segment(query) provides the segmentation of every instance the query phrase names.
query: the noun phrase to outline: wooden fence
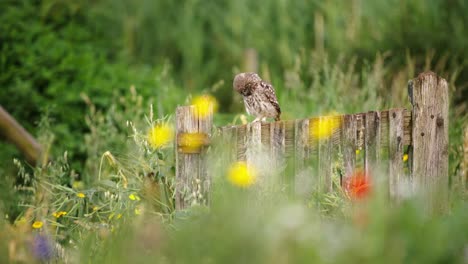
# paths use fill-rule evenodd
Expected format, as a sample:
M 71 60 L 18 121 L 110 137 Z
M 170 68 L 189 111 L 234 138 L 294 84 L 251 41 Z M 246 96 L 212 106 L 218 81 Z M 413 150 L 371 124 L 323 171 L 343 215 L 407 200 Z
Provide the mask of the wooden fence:
M 176 111 L 176 147 L 176 208 L 182 209 L 194 202 L 206 202 L 209 195 L 210 181 L 207 165 L 207 151 L 211 137 L 220 136 L 224 146 L 227 150 L 227 161 L 244 161 L 248 164 L 255 163 L 259 147 L 268 157 L 268 166 L 274 170 L 284 170 L 285 160 L 292 160 L 295 177 L 318 177 L 313 181 L 309 181 L 326 191 L 333 190 L 332 177 L 335 160 L 340 159 L 343 165 L 342 178 L 350 177 L 357 168 L 361 168 L 368 175 L 387 175 L 389 195 L 398 199 L 403 185 L 412 190 L 419 189 L 433 190 L 436 188 L 444 193 L 436 199 L 447 196 L 445 191 L 448 187 L 448 86 L 446 80 L 431 72 L 424 72 L 408 83 L 408 91 L 412 109 L 397 108 L 393 109 L 335 116 L 281 121 L 268 123 L 253 123 L 237 126 L 229 126 L 212 129 L 212 115 L 199 116 L 194 106 L 178 107 Z

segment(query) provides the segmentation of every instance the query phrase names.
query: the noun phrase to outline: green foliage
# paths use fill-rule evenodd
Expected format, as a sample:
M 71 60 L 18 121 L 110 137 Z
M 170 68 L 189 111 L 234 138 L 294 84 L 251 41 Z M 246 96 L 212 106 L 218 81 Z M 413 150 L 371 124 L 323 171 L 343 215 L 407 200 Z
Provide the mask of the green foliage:
M 19 159 L 11 159 L 20 155 L 10 144 L 0 143 L 0 262 L 34 262 L 36 258 L 30 248 L 38 235 L 47 236 L 71 262 L 144 263 L 149 260 L 164 263 L 227 263 L 231 262 L 274 263 L 466 263 L 467 227 L 466 182 L 459 176 L 463 155 L 461 132 L 467 121 L 466 108 L 467 21 L 468 5 L 464 0 L 406 1 L 289 1 L 280 0 L 258 1 L 141 0 L 131 1 L 100 0 L 96 1 L 78 0 L 12 1 L 0 1 L 0 104 L 39 139 L 51 161 L 38 167 L 26 165 Z M 351 202 L 336 182 L 337 192 L 293 195 L 287 181 L 277 181 L 279 171 L 272 174 L 269 182 L 242 189 L 229 185 L 216 148 L 210 149 L 214 176 L 210 208 L 198 205 L 181 212 L 174 212 L 174 152 L 172 146 L 154 149 L 148 142 L 148 131 L 156 124 L 171 123 L 175 106 L 189 103 L 190 96 L 202 91 L 216 94 L 222 111 L 214 116 L 216 125 L 237 124 L 242 120 L 240 98 L 232 95 L 231 84 L 233 74 L 244 68 L 246 49 L 258 51 L 259 73 L 275 85 L 285 120 L 333 112 L 356 112 L 393 107 L 409 107 L 405 83 L 423 70 L 432 69 L 449 81 L 452 94 L 450 137 L 450 178 L 454 187 L 449 214 L 429 214 L 419 196 L 414 196 L 398 205 L 389 203 L 380 190 L 366 202 Z M 286 168 L 284 178 L 291 179 L 296 174 Z M 44 223 L 42 228 L 32 229 L 33 221 Z
M 1 52 L 0 69 L 0 104 L 24 125 L 29 131 L 34 131 L 35 123 L 39 121 L 41 113 L 47 111 L 53 122 L 53 131 L 56 136 L 54 154 L 58 154 L 63 150 L 68 150 L 70 156 L 76 158 L 74 166 L 81 170 L 86 153 L 82 143 L 87 129 L 84 122 L 84 118 L 87 108 L 83 96 L 99 110 L 107 108 L 113 97 L 128 94 L 130 85 L 134 85 L 147 100 L 156 95 L 158 100 L 165 101 L 169 104 L 157 105 L 161 115 L 173 110 L 171 106 L 181 99 L 177 94 L 163 92 L 173 88 L 169 80 L 162 84 L 161 79 L 167 79 L 167 66 L 161 63 L 161 68 L 152 68 L 146 67 L 130 68 L 124 63 L 110 63 L 108 59 L 109 52 L 101 47 L 99 37 L 92 32 L 90 25 L 83 27 L 86 11 L 85 6 L 78 5 L 76 10 L 71 13 L 71 1 L 68 8 L 62 8 L 52 1 L 40 4 L 28 1 L 2 5 L 3 14 L 0 18 L 0 48 Z M 161 92 L 155 94 L 154 89 Z
M 93 9 L 100 18 L 104 17 L 101 31 L 107 34 L 109 40 L 116 36 L 123 36 L 116 44 L 123 50 L 121 55 L 128 57 L 135 61 L 153 64 L 166 58 L 170 59 L 186 86 L 192 88 L 221 80 L 229 84 L 232 77 L 233 68 L 242 65 L 244 52 L 248 47 L 258 51 L 261 64 L 274 74 L 281 76 L 284 70 L 293 66 L 297 53 L 314 49 L 321 53 L 325 51 L 331 55 L 332 61 L 343 56 L 359 56 L 359 65 L 364 60 L 374 60 L 377 53 L 391 52 L 391 57 L 387 63 L 397 70 L 405 63 L 407 52 L 417 58 L 418 71 L 424 67 L 426 54 L 431 53 L 434 57 L 430 68 L 438 67 L 443 69 L 457 70 L 459 66 L 466 64 L 466 52 L 468 45 L 465 40 L 467 19 L 464 14 L 468 11 L 468 6 L 465 1 L 448 1 L 439 0 L 428 2 L 422 0 L 410 1 L 395 0 L 382 2 L 378 1 L 299 1 L 290 2 L 278 0 L 255 2 L 245 0 L 235 1 L 204 1 L 188 0 L 175 2 L 167 0 L 156 1 L 140 0 L 129 3 L 120 1 L 102 0 Z

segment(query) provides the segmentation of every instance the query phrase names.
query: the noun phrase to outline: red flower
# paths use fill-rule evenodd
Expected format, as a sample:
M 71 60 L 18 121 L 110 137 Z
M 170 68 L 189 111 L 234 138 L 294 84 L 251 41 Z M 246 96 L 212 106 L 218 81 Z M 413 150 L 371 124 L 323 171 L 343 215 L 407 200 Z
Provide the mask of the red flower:
M 345 191 L 351 199 L 355 200 L 357 199 L 361 199 L 367 197 L 371 191 L 371 185 L 369 176 L 365 172 L 361 170 L 356 170 L 353 174 L 349 176 L 344 180 L 343 185 Z

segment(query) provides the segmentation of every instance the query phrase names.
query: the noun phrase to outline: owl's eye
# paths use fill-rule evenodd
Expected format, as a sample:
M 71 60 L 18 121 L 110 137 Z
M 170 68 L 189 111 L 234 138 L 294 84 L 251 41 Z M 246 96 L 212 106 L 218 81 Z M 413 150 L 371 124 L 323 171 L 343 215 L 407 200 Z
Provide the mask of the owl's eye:
M 244 96 L 250 96 L 251 94 L 251 90 L 247 87 L 245 88 L 241 91 L 241 94 Z

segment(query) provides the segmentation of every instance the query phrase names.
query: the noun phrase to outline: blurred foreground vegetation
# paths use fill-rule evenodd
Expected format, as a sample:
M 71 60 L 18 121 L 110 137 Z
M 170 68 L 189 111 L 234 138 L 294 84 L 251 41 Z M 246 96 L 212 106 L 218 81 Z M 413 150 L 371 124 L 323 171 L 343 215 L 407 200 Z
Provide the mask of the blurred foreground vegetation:
M 399 206 L 391 205 L 377 193 L 367 202 L 355 205 L 341 192 L 303 197 L 290 196 L 278 182 L 249 189 L 237 189 L 226 182 L 224 170 L 218 170 L 214 185 L 213 203 L 210 209 L 198 206 L 186 212 L 175 212 L 172 199 L 174 170 L 173 151 L 171 147 L 153 149 L 147 142 L 148 130 L 156 124 L 172 124 L 176 105 L 188 104 L 193 96 L 209 92 L 218 98 L 221 111 L 214 117 L 217 125 L 240 122 L 239 113 L 244 113 L 239 98 L 233 95 L 231 85 L 233 75 L 241 70 L 255 69 L 275 86 L 285 120 L 334 112 L 358 112 L 393 107 L 409 107 L 406 89 L 407 82 L 423 70 L 432 70 L 449 81 L 451 91 L 450 162 L 451 182 L 461 174 L 463 152 L 462 129 L 467 124 L 468 70 L 468 2 L 462 0 L 368 1 L 225 1 L 155 1 L 71 0 L 13 1 L 0 1 L 0 104 L 40 140 L 52 162 L 35 167 L 24 163 L 22 155 L 6 142 L 0 142 L 0 211 L 5 217 L 0 222 L 0 249 L 0 262 L 30 262 L 34 259 L 56 259 L 59 250 L 75 262 L 110 263 L 144 262 L 150 259 L 164 263 L 217 262 L 288 263 L 302 262 L 391 263 L 467 262 L 467 210 L 465 194 L 453 193 L 449 214 L 427 214 L 419 197 L 413 197 Z M 52 245 L 62 248 L 52 254 L 41 254 Z M 15 259 L 11 259 L 12 244 L 15 248 Z M 43 223 L 41 227 L 33 228 L 35 222 Z

